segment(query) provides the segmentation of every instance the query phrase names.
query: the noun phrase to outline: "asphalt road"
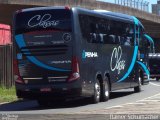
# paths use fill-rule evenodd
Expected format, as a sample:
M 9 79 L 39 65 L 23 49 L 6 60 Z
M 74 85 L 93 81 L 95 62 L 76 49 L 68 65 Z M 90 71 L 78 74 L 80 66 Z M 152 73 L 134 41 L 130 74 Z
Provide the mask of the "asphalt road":
M 101 102 L 97 104 L 90 104 L 90 103 L 87 99 L 83 99 L 67 101 L 63 103 L 57 103 L 54 105 L 50 107 L 39 107 L 36 101 L 19 101 L 11 103 L 1 104 L 0 107 L 0 112 L 3 113 L 24 114 L 68 114 L 66 113 L 71 114 L 82 112 L 85 111 L 89 111 L 102 109 L 107 108 L 112 108 L 112 107 L 120 105 L 138 101 L 155 95 L 159 93 L 160 93 L 160 81 L 158 82 L 154 80 L 153 80 L 147 85 L 142 86 L 142 92 L 138 93 L 134 93 L 133 90 L 134 89 L 127 89 L 114 92 L 111 93 L 111 97 L 109 101 L 105 102 Z

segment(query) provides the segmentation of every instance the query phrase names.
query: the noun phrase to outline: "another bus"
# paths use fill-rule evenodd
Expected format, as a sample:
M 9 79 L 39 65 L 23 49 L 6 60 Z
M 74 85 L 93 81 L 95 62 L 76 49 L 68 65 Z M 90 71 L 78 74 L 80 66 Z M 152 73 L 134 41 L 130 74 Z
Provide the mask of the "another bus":
M 160 62 L 160 53 L 149 53 L 149 64 L 150 74 L 150 78 L 155 78 L 157 82 L 158 81 L 160 80 L 160 70 L 159 72 L 160 65 L 159 60 Z
M 65 7 L 39 7 L 37 8 L 30 8 L 17 11 L 14 16 L 14 68 L 14 75 L 16 86 L 17 95 L 19 98 L 36 99 L 40 105 L 44 105 L 56 100 L 64 100 L 68 98 L 87 97 L 91 98 L 92 102 L 97 103 L 101 101 L 108 101 L 111 91 L 127 88 L 134 88 L 135 92 L 141 92 L 141 84 L 140 69 L 142 68 L 149 78 L 149 72 L 147 68 L 140 59 L 140 52 L 139 43 L 142 39 L 144 32 L 144 27 L 138 19 L 132 16 L 111 13 L 109 14 L 105 14 L 91 10 L 75 7 L 71 8 Z
M 142 60 L 144 64 L 148 67 L 150 74 L 150 78 L 154 75 L 152 75 L 153 73 L 152 69 L 151 71 L 152 66 L 151 68 L 152 65 L 150 65 L 154 63 L 150 61 L 150 55 L 155 53 L 155 48 L 154 41 L 149 35 L 145 34 L 143 36 L 143 40 L 141 41 L 139 46 L 140 46 L 141 55 L 140 53 L 141 62 Z M 146 73 L 141 70 L 142 85 L 145 85 L 149 83 L 150 79 L 148 79 L 146 78 L 148 77 Z

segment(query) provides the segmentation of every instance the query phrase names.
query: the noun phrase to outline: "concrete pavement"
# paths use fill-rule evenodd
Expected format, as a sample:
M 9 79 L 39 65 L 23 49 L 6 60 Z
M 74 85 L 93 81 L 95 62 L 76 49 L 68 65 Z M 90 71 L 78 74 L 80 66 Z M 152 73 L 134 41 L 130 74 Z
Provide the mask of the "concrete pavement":
M 145 87 L 145 91 L 147 91 L 148 88 L 148 95 L 150 90 L 151 91 L 157 90 L 156 91 L 158 92 L 157 93 L 144 98 L 144 97 L 137 100 L 136 101 L 132 95 L 132 98 L 133 100 L 129 102 L 123 104 L 119 104 L 114 106 L 105 106 L 102 108 L 92 109 L 77 111 L 70 111 L 67 108 L 68 112 L 58 113 L 58 114 L 53 111 L 49 110 L 51 111 L 46 113 L 45 112 L 44 110 L 43 113 L 40 114 L 37 110 L 32 114 L 20 111 L 23 113 L 12 112 L 8 113 L 4 112 L 1 116 L 0 114 L 0 120 L 25 120 L 29 120 L 27 119 L 34 120 L 84 120 L 82 119 L 89 120 L 160 120 L 160 94 L 158 91 L 159 89 L 160 91 L 160 83 L 155 81 L 156 82 L 152 81 L 151 83 L 150 81 L 150 85 Z M 132 94 L 136 96 L 137 96 L 138 95 L 142 96 L 143 95 L 138 93 L 137 95 L 136 94 Z M 118 100 L 122 100 L 123 99 L 117 98 Z M 112 102 L 114 102 L 114 99 L 111 99 Z M 96 106 L 98 104 L 96 104 L 92 106 Z M 131 97 L 127 96 L 129 100 L 129 98 Z M 142 94 L 144 92 L 143 90 Z M 111 101 L 107 102 L 110 103 L 110 102 Z M 62 110 L 64 109 L 59 109 Z M 34 113 L 36 112 L 37 114 Z
M 156 95 L 150 97 L 137 101 L 130 103 L 123 104 L 121 105 L 115 106 L 108 108 L 101 109 L 92 111 L 83 111 L 78 113 L 85 114 L 159 114 L 160 116 L 160 94 L 156 94 Z

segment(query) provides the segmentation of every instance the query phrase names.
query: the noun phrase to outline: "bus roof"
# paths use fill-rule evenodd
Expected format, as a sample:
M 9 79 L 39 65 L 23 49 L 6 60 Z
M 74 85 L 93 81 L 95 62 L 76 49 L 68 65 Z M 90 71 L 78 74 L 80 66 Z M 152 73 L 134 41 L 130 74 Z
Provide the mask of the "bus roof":
M 143 29 L 144 27 L 140 21 L 134 16 L 131 16 L 126 14 L 113 12 L 105 10 L 91 10 L 83 8 L 77 7 L 74 8 L 80 11 L 86 12 L 87 13 L 96 14 L 100 14 L 104 16 L 104 15 L 108 17 L 108 18 L 115 19 L 119 19 L 121 21 L 126 21 L 134 23 L 137 22 L 139 26 L 140 25 Z
M 32 11 L 45 10 L 58 9 L 69 9 L 69 7 L 61 6 L 51 6 L 47 7 L 39 7 L 27 8 L 15 11 L 18 12 L 27 12 Z
M 83 8 L 77 7 L 73 7 L 73 9 L 76 9 L 81 11 L 88 12 L 94 14 L 98 14 L 96 13 L 103 15 L 104 15 L 110 18 L 118 19 L 122 21 L 134 22 L 133 23 L 135 22 L 135 18 L 137 20 L 138 24 L 139 25 L 143 27 L 141 28 L 144 28 L 142 24 L 136 17 L 121 13 L 118 13 L 105 10 L 91 10 Z M 61 6 L 52 6 L 48 7 L 40 7 L 28 8 L 16 11 L 18 12 L 16 13 L 21 12 L 26 12 L 30 11 L 43 10 L 58 9 L 70 9 L 69 7 Z
M 133 20 L 132 16 L 126 14 L 113 12 L 111 11 L 104 10 L 98 9 L 99 10 L 94 10 L 94 11 L 106 14 L 107 15 L 109 15 L 117 17 L 121 17 L 121 18 Z

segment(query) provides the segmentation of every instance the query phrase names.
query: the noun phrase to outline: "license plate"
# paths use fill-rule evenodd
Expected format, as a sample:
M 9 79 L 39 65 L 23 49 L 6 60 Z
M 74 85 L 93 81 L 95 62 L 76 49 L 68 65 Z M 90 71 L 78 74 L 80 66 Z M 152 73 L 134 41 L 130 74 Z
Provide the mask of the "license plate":
M 51 90 L 51 88 L 41 88 L 40 91 L 43 92 L 50 92 Z

